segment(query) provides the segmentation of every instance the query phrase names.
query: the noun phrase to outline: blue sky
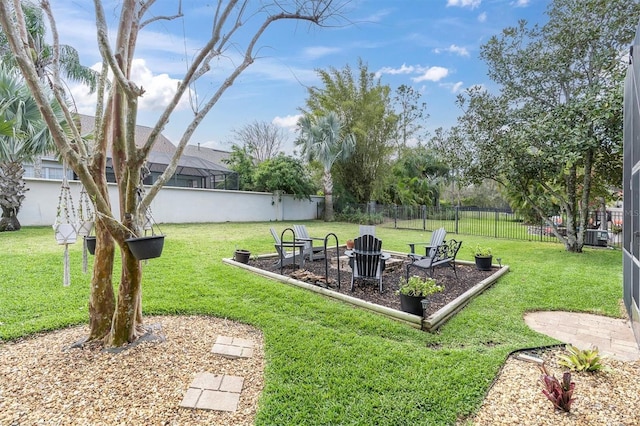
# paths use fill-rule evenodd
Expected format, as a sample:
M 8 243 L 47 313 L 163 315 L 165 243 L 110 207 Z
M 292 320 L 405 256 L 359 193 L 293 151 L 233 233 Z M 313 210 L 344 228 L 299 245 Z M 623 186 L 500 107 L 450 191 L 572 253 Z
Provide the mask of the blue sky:
M 342 68 L 348 65 L 356 72 L 359 58 L 393 90 L 401 84 L 410 85 L 421 94 L 430 116 L 426 124 L 429 130 L 453 125 L 460 111 L 455 104 L 456 95 L 468 87 L 479 85 L 496 90 L 486 74 L 486 66 L 479 58 L 480 46 L 506 27 L 516 25 L 519 19 L 541 24 L 546 21 L 547 0 L 352 0 L 344 10 L 342 25 L 330 28 L 319 28 L 292 22 L 277 23 L 270 28 L 260 43 L 260 57 L 223 96 L 202 123 L 189 143 L 229 150 L 232 131 L 256 120 L 276 123 L 291 132 L 286 151 L 291 152 L 295 122 L 307 95 L 306 87 L 320 84 L 315 69 Z M 134 80 L 145 88 L 146 94 L 140 102 L 138 124 L 153 125 L 185 70 L 187 61 L 210 33 L 214 9 L 203 1 L 183 0 L 184 18 L 169 22 L 160 21 L 146 28 L 139 39 L 134 70 Z M 100 62 L 97 49 L 92 3 L 78 0 L 53 0 L 53 6 L 61 41 L 76 48 L 84 65 L 92 66 Z M 163 133 L 176 144 L 192 115 L 186 99 L 181 109 L 173 117 Z M 197 88 L 199 96 L 210 94 L 220 82 L 219 77 L 236 54 L 230 49 L 211 76 L 202 80 Z M 81 113 L 93 114 L 93 99 L 80 87 L 73 85 L 72 92 Z M 159 0 L 155 15 L 175 14 L 173 1 Z M 105 1 L 105 11 L 114 31 L 118 2 Z

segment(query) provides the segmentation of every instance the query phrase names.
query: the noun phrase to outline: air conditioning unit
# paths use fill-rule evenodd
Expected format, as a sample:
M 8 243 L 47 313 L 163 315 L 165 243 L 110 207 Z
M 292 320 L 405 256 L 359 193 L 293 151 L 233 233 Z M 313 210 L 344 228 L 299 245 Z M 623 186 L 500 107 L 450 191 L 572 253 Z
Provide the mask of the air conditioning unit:
M 606 247 L 608 240 L 608 232 L 603 230 L 597 230 L 587 229 L 585 235 L 585 243 L 586 245 Z

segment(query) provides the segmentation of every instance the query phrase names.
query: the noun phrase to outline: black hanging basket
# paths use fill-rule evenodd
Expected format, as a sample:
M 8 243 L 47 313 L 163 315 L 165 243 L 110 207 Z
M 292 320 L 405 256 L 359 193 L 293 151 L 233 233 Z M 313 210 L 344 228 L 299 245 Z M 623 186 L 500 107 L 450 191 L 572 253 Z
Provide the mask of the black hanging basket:
M 94 236 L 84 236 L 88 253 L 92 255 L 95 255 L 96 243 L 96 237 Z
M 164 235 L 152 235 L 154 236 L 149 236 L 134 238 L 130 238 L 125 240 L 130 250 L 136 259 L 143 260 L 160 257 L 162 253 L 164 242 Z

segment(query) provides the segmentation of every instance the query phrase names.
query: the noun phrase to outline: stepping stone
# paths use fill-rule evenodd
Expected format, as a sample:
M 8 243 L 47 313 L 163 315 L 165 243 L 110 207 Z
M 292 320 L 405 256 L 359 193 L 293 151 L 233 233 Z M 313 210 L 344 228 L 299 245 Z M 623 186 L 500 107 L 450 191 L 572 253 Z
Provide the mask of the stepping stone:
M 240 358 L 248 358 L 252 357 L 254 344 L 251 340 L 238 338 L 234 338 L 226 336 L 219 336 L 212 348 L 211 352 L 233 359 Z
M 184 408 L 236 412 L 238 405 L 241 391 L 243 386 L 244 378 L 236 376 L 222 375 L 217 375 L 205 372 L 202 372 L 197 374 L 193 381 L 187 390 L 180 406 Z

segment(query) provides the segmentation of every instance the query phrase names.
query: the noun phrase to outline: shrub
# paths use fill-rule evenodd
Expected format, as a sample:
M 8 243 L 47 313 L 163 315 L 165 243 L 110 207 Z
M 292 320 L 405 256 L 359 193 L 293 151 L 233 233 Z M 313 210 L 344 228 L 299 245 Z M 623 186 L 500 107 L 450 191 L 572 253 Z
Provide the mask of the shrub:
M 572 345 L 567 345 L 566 348 L 568 355 L 563 354 L 558 356 L 559 360 L 558 363 L 563 366 L 568 368 L 573 371 L 581 372 L 582 371 L 593 372 L 602 370 L 604 367 L 601 362 L 602 358 L 599 354 L 599 351 L 597 347 L 590 349 L 581 350 Z
M 569 412 L 574 399 L 572 396 L 575 387 L 575 383 L 571 381 L 571 373 L 567 372 L 564 373 L 561 382 L 548 372 L 545 366 L 543 365 L 539 367 L 543 374 L 541 375 L 540 380 L 545 388 L 542 391 L 545 396 L 551 401 L 555 408 L 567 412 Z
M 410 277 L 408 281 L 404 278 L 401 279 L 398 292 L 396 293 L 411 296 L 421 296 L 425 297 L 434 293 L 443 291 L 443 286 L 437 285 L 435 280 L 432 278 L 422 278 L 416 275 Z

